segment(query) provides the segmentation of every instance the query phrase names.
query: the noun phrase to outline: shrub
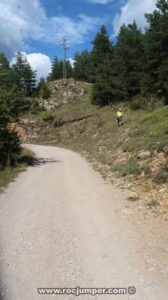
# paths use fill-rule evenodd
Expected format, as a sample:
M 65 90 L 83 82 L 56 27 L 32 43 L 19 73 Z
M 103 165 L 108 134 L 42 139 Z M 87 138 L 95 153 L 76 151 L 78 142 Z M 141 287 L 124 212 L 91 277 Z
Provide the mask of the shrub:
M 164 151 L 164 147 L 168 144 L 165 142 L 159 142 L 157 145 L 157 152 L 160 153 Z
M 101 120 L 100 119 L 97 123 L 97 127 L 99 128 L 103 126 L 104 122 Z
M 84 133 L 86 129 L 85 126 L 81 126 L 77 128 L 77 132 L 80 134 Z
M 160 206 L 160 204 L 158 200 L 154 199 L 152 199 L 147 205 L 150 209 L 155 208 L 158 206 Z
M 59 119 L 55 119 L 53 124 L 55 128 L 56 127 L 61 127 L 59 126 L 63 125 L 64 121 L 63 123 L 63 120 Z
M 53 119 L 53 117 L 52 110 L 45 110 L 47 111 L 42 111 L 40 114 L 43 120 L 46 121 L 52 121 Z
M 143 110 L 152 111 L 158 108 L 160 108 L 164 106 L 165 105 L 164 100 L 163 98 L 159 98 L 154 95 L 148 95 L 144 96 L 142 95 L 138 95 L 133 98 L 133 99 L 130 106 L 132 110 L 143 109 Z
M 130 158 L 125 164 L 120 166 L 119 169 L 119 173 L 121 177 L 123 177 L 129 174 L 140 174 L 142 170 L 138 163 L 137 162 L 134 158 Z
M 51 93 L 49 89 L 46 85 L 44 85 L 41 90 L 42 98 L 44 99 L 48 99 L 50 97 Z
M 167 183 L 168 181 L 168 169 L 166 164 L 164 167 L 163 165 L 157 173 L 155 177 L 154 178 L 154 182 L 158 183 L 156 184 L 160 184 Z
M 32 114 L 37 114 L 41 109 L 40 105 L 39 107 L 39 102 L 38 101 L 33 99 L 31 106 L 31 110 Z
M 150 178 L 152 174 L 152 171 L 150 167 L 149 166 L 145 166 L 143 169 L 144 172 L 147 178 Z

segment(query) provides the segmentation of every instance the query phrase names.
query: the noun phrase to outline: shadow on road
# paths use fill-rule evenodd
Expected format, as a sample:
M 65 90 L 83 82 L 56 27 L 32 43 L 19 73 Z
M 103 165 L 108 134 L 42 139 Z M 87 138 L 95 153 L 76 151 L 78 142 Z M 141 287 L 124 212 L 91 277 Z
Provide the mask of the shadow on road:
M 34 167 L 35 166 L 41 166 L 46 164 L 55 163 L 59 163 L 62 161 L 58 160 L 54 159 L 56 158 L 40 158 L 32 157 L 28 155 L 26 155 L 22 156 L 19 160 L 19 163 L 22 163 L 27 165 L 30 166 Z
M 53 158 L 34 158 L 34 159 L 31 166 L 39 166 L 47 164 L 55 163 L 59 163 L 62 161 L 58 160 L 57 160 Z

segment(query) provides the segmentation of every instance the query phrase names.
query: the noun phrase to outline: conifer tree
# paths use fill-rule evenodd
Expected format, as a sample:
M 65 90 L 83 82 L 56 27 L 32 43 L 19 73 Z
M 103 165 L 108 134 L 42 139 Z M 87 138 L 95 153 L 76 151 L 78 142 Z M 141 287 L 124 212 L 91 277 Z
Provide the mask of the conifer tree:
M 81 80 L 89 82 L 90 80 L 90 55 L 88 51 L 89 50 L 84 50 L 81 53 L 77 52 L 75 53 L 74 58 L 75 63 L 74 64 L 74 68 L 73 75 L 76 80 Z
M 140 29 L 138 29 L 135 22 L 127 26 L 123 25 L 121 28 L 117 38 L 117 42 L 115 47 L 113 59 L 113 66 L 114 66 L 112 70 L 113 80 L 114 87 L 113 92 L 116 98 L 123 99 L 128 99 L 140 93 L 141 89 L 141 82 L 144 75 L 144 39 Z
M 146 93 L 153 93 L 159 96 L 164 96 L 166 99 L 168 96 L 168 54 L 167 56 L 168 50 L 168 0 L 158 0 L 156 6 L 157 10 L 150 14 L 146 14 L 146 18 L 149 26 L 146 32 L 145 39 L 146 61 L 146 74 L 144 82 L 144 89 Z
M 17 86 L 19 90 L 24 92 L 25 94 L 26 95 L 30 96 L 32 91 L 35 87 L 36 81 L 36 72 L 32 70 L 32 69 L 26 58 L 22 57 L 24 56 L 19 52 L 18 51 L 16 58 L 16 62 L 13 66 L 13 72 L 16 86 Z
M 106 26 L 102 25 L 100 32 L 97 33 L 95 38 L 93 42 L 93 48 L 90 55 L 90 66 L 89 64 L 90 72 L 90 78 L 92 82 L 96 82 L 97 72 L 100 66 L 101 65 L 105 65 L 106 61 L 112 57 L 113 49 L 112 45 L 107 34 Z

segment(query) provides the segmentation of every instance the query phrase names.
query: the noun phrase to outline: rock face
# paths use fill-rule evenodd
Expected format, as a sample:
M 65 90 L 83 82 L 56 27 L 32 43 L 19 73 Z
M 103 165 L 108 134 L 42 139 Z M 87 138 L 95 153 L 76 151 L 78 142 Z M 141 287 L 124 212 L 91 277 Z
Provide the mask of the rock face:
M 48 84 L 48 88 L 50 89 L 51 93 L 51 94 L 50 98 L 46 100 L 42 99 L 38 99 L 40 105 L 45 107 L 46 109 L 50 109 L 59 106 L 59 105 L 69 103 L 69 102 L 81 100 L 84 95 L 85 91 L 84 85 L 89 85 L 87 86 L 91 85 L 86 83 L 82 85 L 82 82 L 75 81 L 74 79 L 65 79 L 63 80 L 56 80 L 49 83 Z
M 9 124 L 9 128 L 12 132 L 16 132 L 21 140 L 24 141 L 26 141 L 27 137 L 26 132 L 24 130 L 19 124 L 15 123 L 11 123 Z
M 150 157 L 151 156 L 151 152 L 149 151 L 142 151 L 138 153 L 137 158 L 140 159 L 145 159 Z

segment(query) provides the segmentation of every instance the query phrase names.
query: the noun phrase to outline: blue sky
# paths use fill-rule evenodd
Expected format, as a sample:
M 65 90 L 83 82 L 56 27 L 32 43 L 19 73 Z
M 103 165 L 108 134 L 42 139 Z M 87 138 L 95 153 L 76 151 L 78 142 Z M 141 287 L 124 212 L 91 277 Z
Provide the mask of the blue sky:
M 50 70 L 52 58 L 56 55 L 61 59 L 62 55 L 61 42 L 63 37 L 67 37 L 67 58 L 72 60 L 75 51 L 81 51 L 86 48 L 90 50 L 92 46 L 91 43 L 103 23 L 106 26 L 111 40 L 115 39 L 120 27 L 123 23 L 127 24 L 132 23 L 135 18 L 138 25 L 143 30 L 146 25 L 144 13 L 154 11 L 156 0 L 0 0 L 0 50 L 6 54 L 10 60 L 14 59 L 15 54 L 18 50 L 24 53 L 32 67 L 38 71 L 38 77 L 43 75 L 46 76 Z

